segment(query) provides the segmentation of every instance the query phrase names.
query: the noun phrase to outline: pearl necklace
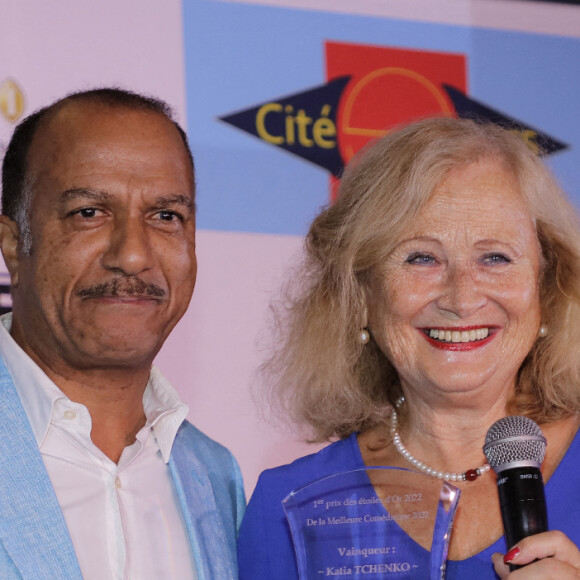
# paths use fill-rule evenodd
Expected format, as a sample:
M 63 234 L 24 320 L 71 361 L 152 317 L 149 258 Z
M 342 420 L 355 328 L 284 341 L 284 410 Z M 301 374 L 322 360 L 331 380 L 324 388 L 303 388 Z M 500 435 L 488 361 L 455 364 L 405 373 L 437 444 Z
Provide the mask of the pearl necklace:
M 472 481 L 484 473 L 490 470 L 490 465 L 487 463 L 478 468 L 468 470 L 461 473 L 451 473 L 439 471 L 428 466 L 426 464 L 412 456 L 410 452 L 405 447 L 397 430 L 397 424 L 398 418 L 396 410 L 405 401 L 404 397 L 400 397 L 393 408 L 391 418 L 391 425 L 390 430 L 394 444 L 397 450 L 401 455 L 405 459 L 418 469 L 426 474 L 442 480 L 455 482 L 456 481 Z

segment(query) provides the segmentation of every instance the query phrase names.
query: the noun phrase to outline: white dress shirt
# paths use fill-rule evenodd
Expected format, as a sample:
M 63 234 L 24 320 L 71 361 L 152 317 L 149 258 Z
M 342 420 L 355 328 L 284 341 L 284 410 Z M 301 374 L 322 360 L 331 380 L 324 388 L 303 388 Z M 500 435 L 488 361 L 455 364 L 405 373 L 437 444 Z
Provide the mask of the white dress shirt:
M 146 580 L 195 579 L 196 575 L 185 523 L 167 463 L 177 431 L 189 409 L 180 399 L 177 393 L 159 371 L 153 368 L 143 398 L 146 424 L 138 433 L 133 444 L 125 448 L 117 465 L 111 460 L 91 441 L 91 418 L 86 406 L 71 401 L 22 350 L 9 334 L 12 319 L 10 313 L 0 319 L 0 353 L 11 375 L 30 423 L 51 481 L 62 509 L 85 580 Z

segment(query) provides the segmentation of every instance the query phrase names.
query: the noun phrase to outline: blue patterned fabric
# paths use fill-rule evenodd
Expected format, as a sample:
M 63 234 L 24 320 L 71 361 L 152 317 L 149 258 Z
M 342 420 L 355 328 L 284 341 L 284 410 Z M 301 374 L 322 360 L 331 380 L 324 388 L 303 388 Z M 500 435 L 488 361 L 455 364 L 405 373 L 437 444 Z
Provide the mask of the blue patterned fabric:
M 5 580 L 18 579 L 35 580 L 46 579 L 83 579 L 67 527 L 28 421 L 5 365 L 0 358 L 0 579 Z M 237 580 L 235 541 L 245 504 L 241 475 L 237 463 L 229 451 L 203 434 L 187 421 L 180 428 L 174 443 L 169 463 L 187 526 L 199 580 Z

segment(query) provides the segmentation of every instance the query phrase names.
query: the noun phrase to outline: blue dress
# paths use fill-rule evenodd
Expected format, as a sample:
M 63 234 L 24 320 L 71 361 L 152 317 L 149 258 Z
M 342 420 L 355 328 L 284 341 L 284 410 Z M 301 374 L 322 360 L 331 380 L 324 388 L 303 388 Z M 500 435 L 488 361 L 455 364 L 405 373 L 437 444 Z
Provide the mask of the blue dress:
M 264 471 L 261 475 L 248 507 L 240 529 L 238 547 L 240 580 L 298 580 L 298 575 L 291 535 L 281 502 L 289 493 L 326 476 L 354 469 L 364 468 L 364 464 L 355 433 L 348 438 L 334 443 L 315 454 L 301 458 L 288 465 Z M 580 435 L 577 433 L 567 452 L 545 487 L 549 524 L 550 529 L 563 531 L 575 544 L 580 545 Z M 491 560 L 492 553 L 507 551 L 504 537 L 471 558 L 459 561 L 449 560 L 447 567 L 447 580 L 461 580 L 467 578 L 496 579 Z

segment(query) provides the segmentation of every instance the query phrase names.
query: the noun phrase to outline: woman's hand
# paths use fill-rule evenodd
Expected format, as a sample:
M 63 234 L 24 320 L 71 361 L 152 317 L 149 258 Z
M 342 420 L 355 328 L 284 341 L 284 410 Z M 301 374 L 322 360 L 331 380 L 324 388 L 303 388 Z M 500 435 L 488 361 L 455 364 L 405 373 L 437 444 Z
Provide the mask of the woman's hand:
M 519 542 L 504 556 L 496 553 L 492 557 L 495 570 L 501 579 L 508 578 L 512 580 L 521 579 L 532 580 L 537 578 L 543 580 L 556 579 L 560 580 L 580 578 L 580 552 L 578 548 L 569 538 L 559 531 L 550 531 L 527 537 Z M 526 565 L 526 567 L 510 572 L 507 564 Z

